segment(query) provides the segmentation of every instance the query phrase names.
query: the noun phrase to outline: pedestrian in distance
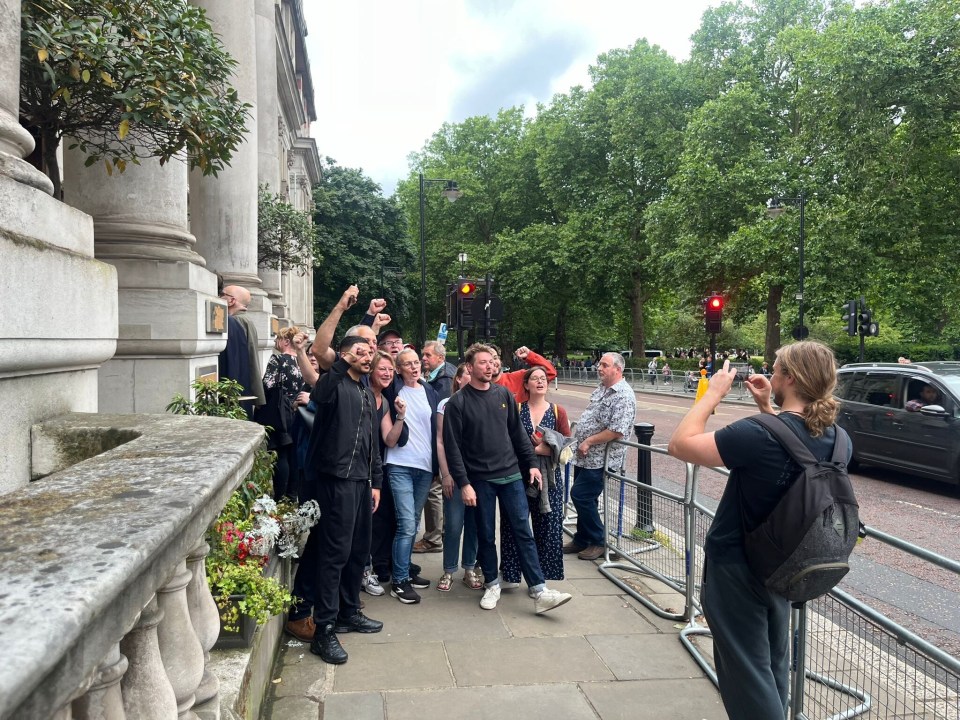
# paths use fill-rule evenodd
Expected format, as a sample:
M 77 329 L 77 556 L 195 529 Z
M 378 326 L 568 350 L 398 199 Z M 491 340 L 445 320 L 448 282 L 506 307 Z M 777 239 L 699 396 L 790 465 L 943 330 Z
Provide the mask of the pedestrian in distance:
M 744 533 L 760 526 L 801 472 L 785 448 L 759 423 L 750 417 L 709 433 L 705 423 L 730 390 L 737 372 L 725 361 L 723 369 L 714 375 L 705 394 L 680 422 L 669 443 L 668 452 L 681 460 L 708 467 L 725 466 L 732 471 L 705 541 L 705 562 L 700 600 L 713 637 L 714 656 L 721 697 L 730 720 L 785 717 L 789 691 L 790 603 L 786 598 L 767 589 L 749 567 L 744 546 Z M 820 343 L 806 340 L 780 348 L 769 380 L 764 374 L 753 374 L 745 384 L 761 413 L 774 414 L 773 402 L 780 406 L 779 418 L 799 436 L 818 461 L 830 461 L 837 435 L 834 422 L 839 406 L 832 394 L 836 384 L 836 361 L 831 349 Z M 845 455 L 847 463 L 853 451 L 848 441 Z

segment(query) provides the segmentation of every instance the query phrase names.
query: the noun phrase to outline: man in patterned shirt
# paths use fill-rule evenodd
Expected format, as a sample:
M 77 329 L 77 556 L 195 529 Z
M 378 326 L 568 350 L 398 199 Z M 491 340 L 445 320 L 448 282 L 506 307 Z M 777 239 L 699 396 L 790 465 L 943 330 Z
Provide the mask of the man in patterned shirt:
M 604 486 L 604 452 L 608 443 L 628 437 L 633 425 L 636 411 L 636 398 L 633 390 L 623 378 L 624 358 L 618 353 L 608 353 L 602 356 L 597 366 L 600 385 L 591 395 L 590 402 L 578 420 L 574 435 L 576 450 L 574 476 L 571 498 L 577 511 L 577 529 L 572 540 L 563 547 L 564 553 L 577 553 L 581 560 L 595 560 L 603 555 L 605 543 L 605 530 L 598 511 L 597 501 Z M 611 445 L 608 464 L 612 470 L 619 471 L 624 465 L 626 450 L 624 445 Z

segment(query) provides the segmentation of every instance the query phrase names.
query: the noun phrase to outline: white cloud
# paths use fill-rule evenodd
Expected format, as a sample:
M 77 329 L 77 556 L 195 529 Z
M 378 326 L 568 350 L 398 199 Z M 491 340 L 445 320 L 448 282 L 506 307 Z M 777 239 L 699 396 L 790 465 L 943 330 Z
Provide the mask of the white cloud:
M 717 0 L 674 0 L 668 4 L 647 0 L 443 0 L 361 0 L 355 3 L 310 1 L 303 3 L 308 29 L 307 45 L 315 88 L 318 120 L 311 129 L 322 154 L 331 156 L 344 166 L 361 167 L 389 193 L 408 171 L 407 154 L 419 150 L 444 121 L 459 121 L 469 114 L 494 114 L 502 107 L 548 101 L 552 95 L 578 84 L 588 85 L 588 68 L 601 52 L 628 46 L 643 36 L 679 59 L 689 54 L 689 36 L 697 29 L 703 11 Z

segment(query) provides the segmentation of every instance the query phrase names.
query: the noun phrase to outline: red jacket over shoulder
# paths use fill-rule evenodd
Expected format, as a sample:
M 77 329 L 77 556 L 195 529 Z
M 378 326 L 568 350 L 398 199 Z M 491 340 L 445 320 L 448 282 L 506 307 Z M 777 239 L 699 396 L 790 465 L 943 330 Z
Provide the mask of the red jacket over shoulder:
M 508 388 L 513 394 L 517 402 L 524 402 L 528 399 L 529 395 L 527 391 L 523 386 L 523 377 L 526 370 L 516 370 L 518 371 L 505 372 L 500 375 L 496 382 L 498 384 Z M 525 358 L 525 362 L 532 367 L 542 367 L 546 372 L 547 380 L 550 381 L 556 379 L 557 373 L 551 362 L 542 356 L 530 350 Z

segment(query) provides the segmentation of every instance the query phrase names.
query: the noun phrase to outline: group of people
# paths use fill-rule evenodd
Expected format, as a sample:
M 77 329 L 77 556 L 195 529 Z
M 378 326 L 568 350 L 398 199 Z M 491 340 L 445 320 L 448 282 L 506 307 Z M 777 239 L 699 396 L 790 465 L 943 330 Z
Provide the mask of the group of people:
M 443 552 L 443 571 L 436 590 L 450 592 L 460 568 L 464 585 L 482 593 L 480 608 L 495 609 L 503 591 L 525 580 L 537 614 L 566 604 L 572 597 L 546 584 L 564 578 L 563 553 L 574 553 L 588 561 L 604 554 L 606 533 L 596 505 L 604 486 L 604 468 L 620 469 L 627 449 L 616 441 L 629 436 L 636 408 L 635 394 L 623 378 L 624 358 L 609 352 L 596 362 L 599 382 L 573 432 L 564 407 L 547 401 L 547 386 L 556 374 L 552 363 L 523 347 L 515 354 L 530 368 L 504 373 L 496 346 L 474 343 L 458 368 L 447 362 L 443 345 L 427 342 L 419 357 L 393 329 L 380 330 L 389 320 L 383 300 L 372 300 L 363 324 L 348 329 L 334 352 L 331 339 L 344 312 L 357 302 L 358 289 L 351 285 L 320 328 L 309 352 L 302 332 L 282 331 L 262 382 L 265 395 L 279 391 L 315 408 L 315 418 L 304 460 L 305 480 L 299 494 L 318 501 L 323 519 L 311 530 L 297 571 L 287 631 L 311 644 L 311 651 L 330 663 L 347 662 L 338 632 L 376 633 L 384 626 L 362 613 L 361 587 L 374 596 L 389 593 L 405 605 L 421 602 L 417 591 L 431 586 L 412 559 L 420 513 L 425 510 L 426 528 L 419 550 Z M 701 603 L 711 629 L 721 697 L 730 718 L 782 717 L 788 703 L 790 601 L 768 590 L 749 569 L 743 545 L 744 532 L 756 526 L 777 503 L 800 470 L 778 441 L 750 417 L 709 433 L 706 423 L 738 377 L 726 358 L 705 393 L 680 422 L 669 443 L 669 452 L 678 459 L 712 467 L 724 465 L 732 471 L 707 537 Z M 831 458 L 836 437 L 836 361 L 829 347 L 803 340 L 781 348 L 771 370 L 750 375 L 743 381 L 762 413 L 776 413 L 821 461 Z M 563 546 L 561 456 L 569 443 L 576 454 L 571 498 L 578 514 L 576 534 Z M 439 495 L 439 512 L 430 509 L 430 493 Z M 233 362 L 243 360 L 240 346 L 231 348 Z M 499 509 L 500 549 L 498 558 L 496 528 Z
M 305 452 L 277 454 L 304 469 L 299 498 L 317 500 L 322 519 L 311 531 L 300 559 L 292 591 L 297 600 L 289 614 L 286 631 L 311 644 L 311 651 L 333 664 L 348 660 L 337 634 L 380 632 L 383 624 L 362 613 L 361 590 L 375 597 L 388 593 L 406 606 L 421 602 L 420 591 L 432 586 L 414 559 L 414 552 L 443 552 L 443 570 L 435 589 L 449 593 L 458 577 L 465 586 L 480 593 L 480 608 L 496 609 L 502 589 L 518 587 L 523 579 L 538 615 L 565 604 L 572 596 L 549 587 L 548 581 L 564 579 L 563 552 L 577 551 L 583 559 L 596 559 L 603 552 L 604 534 L 596 503 L 603 483 L 604 444 L 629 435 L 635 412 L 634 395 L 622 378 L 624 359 L 613 353 L 599 360 L 600 385 L 574 436 L 564 407 L 547 401 L 548 386 L 557 374 L 551 362 L 523 346 L 514 355 L 527 369 L 504 372 L 498 347 L 474 343 L 458 367 L 446 361 L 446 349 L 438 342 L 426 342 L 420 354 L 404 343 L 399 331 L 383 327 L 391 321 L 384 300 L 373 299 L 361 324 L 348 328 L 334 351 L 332 340 L 342 316 L 357 302 L 358 287 L 348 287 L 309 345 L 301 332 L 282 331 L 264 377 L 267 399 L 280 391 L 296 406 L 306 403 L 315 415 Z M 572 450 L 576 457 L 573 498 L 580 514 L 578 534 L 567 546 L 562 545 L 564 495 L 560 456 Z M 270 442 L 277 449 L 291 446 L 275 429 Z M 421 512 L 424 517 L 424 536 L 416 541 Z M 622 463 L 623 455 L 612 451 L 611 462 Z

